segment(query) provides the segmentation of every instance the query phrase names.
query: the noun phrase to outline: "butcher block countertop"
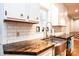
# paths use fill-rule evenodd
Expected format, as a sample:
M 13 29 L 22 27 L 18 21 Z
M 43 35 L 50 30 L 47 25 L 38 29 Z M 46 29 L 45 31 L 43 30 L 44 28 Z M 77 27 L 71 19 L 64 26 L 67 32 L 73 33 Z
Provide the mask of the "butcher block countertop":
M 62 39 L 66 39 L 67 41 L 67 38 L 72 37 L 74 36 L 70 34 L 64 34 L 62 35 L 56 36 L 52 36 L 54 37 Z
M 15 54 L 28 55 L 37 55 L 41 53 L 50 48 L 53 48 L 54 44 L 51 43 L 45 40 L 30 40 L 28 41 L 24 41 L 13 43 L 7 44 L 3 46 L 4 48 L 4 53 L 7 54 Z

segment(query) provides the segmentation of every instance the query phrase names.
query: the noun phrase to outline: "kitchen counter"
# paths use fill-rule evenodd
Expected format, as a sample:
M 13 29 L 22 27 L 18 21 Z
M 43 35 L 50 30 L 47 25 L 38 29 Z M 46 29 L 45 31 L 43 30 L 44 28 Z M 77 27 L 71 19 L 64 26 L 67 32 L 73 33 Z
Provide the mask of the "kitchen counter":
M 70 34 L 64 34 L 62 35 L 56 36 L 56 35 L 52 37 L 63 39 L 66 39 L 67 41 L 67 38 L 72 37 L 74 36 Z
M 13 43 L 4 45 L 3 48 L 4 46 L 4 53 L 7 54 L 15 54 L 28 55 L 37 55 L 49 49 L 49 48 L 53 48 L 54 44 L 51 43 L 47 41 L 43 40 L 32 40 L 28 41 L 25 41 Z

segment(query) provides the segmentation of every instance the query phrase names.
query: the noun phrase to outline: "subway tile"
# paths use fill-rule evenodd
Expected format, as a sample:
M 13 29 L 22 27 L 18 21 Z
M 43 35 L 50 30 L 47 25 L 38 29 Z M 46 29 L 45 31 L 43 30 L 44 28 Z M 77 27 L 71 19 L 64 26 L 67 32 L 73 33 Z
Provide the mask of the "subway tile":
M 15 42 L 19 41 L 32 39 L 37 38 L 36 35 L 37 34 L 38 34 L 36 31 L 36 25 L 28 24 L 24 23 L 20 23 L 11 22 L 7 23 L 6 24 L 7 36 L 7 40 L 8 42 L 7 43 Z M 19 32 L 20 35 L 18 36 L 17 37 L 16 32 Z

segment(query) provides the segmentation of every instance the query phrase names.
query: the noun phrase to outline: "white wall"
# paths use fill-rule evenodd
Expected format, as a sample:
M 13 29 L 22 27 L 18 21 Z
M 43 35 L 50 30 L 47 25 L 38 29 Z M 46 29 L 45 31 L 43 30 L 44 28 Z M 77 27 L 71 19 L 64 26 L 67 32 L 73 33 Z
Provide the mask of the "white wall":
M 3 38 L 3 20 L 4 16 L 3 15 L 3 4 L 0 4 L 0 55 L 3 55 L 3 44 L 2 46 Z
M 74 30 L 72 31 L 79 31 L 79 19 L 75 20 L 73 20 L 73 28 Z

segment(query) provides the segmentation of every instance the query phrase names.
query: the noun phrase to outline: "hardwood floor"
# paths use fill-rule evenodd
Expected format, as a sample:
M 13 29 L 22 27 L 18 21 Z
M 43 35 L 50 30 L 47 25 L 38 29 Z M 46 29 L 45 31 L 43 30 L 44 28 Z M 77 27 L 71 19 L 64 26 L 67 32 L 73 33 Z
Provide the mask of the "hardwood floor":
M 75 39 L 74 42 L 74 50 L 72 54 L 70 55 L 73 56 L 79 56 L 79 39 Z

